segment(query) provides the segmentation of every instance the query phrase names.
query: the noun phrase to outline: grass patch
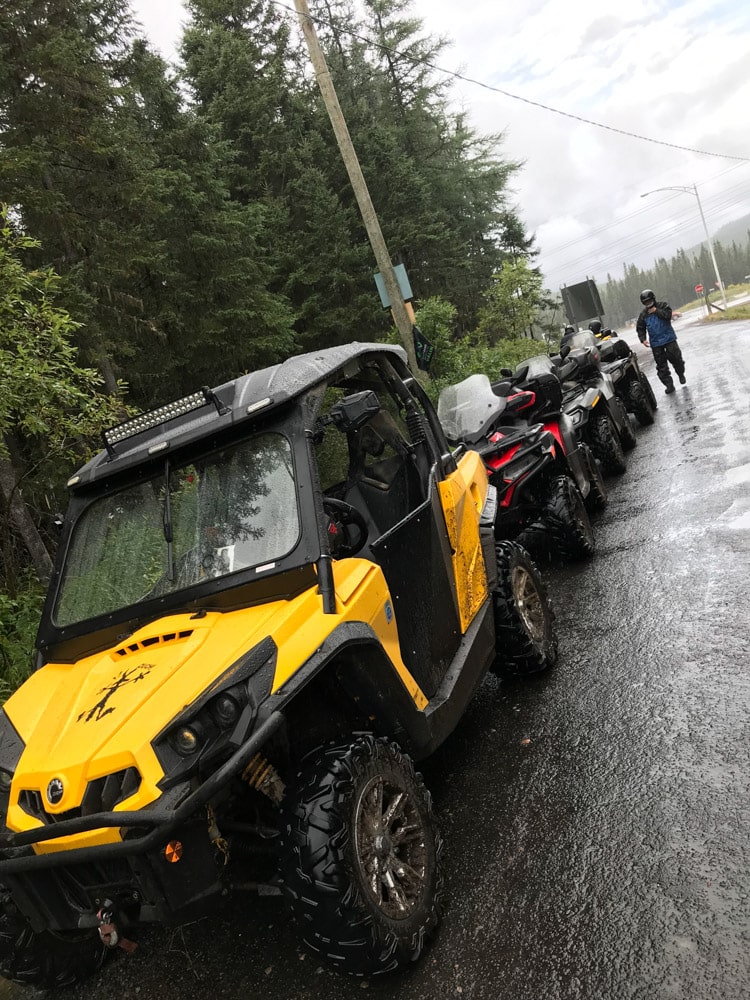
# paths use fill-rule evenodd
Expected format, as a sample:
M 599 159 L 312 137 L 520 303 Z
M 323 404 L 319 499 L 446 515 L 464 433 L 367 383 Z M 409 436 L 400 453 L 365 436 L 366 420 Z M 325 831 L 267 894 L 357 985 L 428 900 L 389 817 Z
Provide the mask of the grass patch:
M 712 312 L 701 321 L 703 324 L 734 320 L 750 320 L 750 303 L 746 303 L 735 306 L 730 306 L 726 311 L 720 312 Z
M 750 283 L 741 283 L 725 286 L 725 293 L 728 298 L 737 295 L 750 293 Z M 675 311 L 683 312 L 705 306 L 704 298 L 699 298 L 686 303 L 675 309 Z M 709 293 L 709 300 L 713 303 L 721 303 L 721 294 L 717 291 L 713 291 Z

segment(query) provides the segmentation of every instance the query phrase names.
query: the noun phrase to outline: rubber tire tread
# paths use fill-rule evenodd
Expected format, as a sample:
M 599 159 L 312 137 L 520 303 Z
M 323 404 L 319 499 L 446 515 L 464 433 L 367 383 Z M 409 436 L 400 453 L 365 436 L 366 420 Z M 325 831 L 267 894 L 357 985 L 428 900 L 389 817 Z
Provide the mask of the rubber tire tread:
M 0 886 L 0 975 L 4 978 L 20 984 L 47 989 L 58 989 L 71 986 L 89 977 L 101 968 L 110 950 L 103 945 L 96 929 L 86 932 L 71 932 L 69 937 L 54 934 L 48 931 L 35 932 L 14 904 L 11 894 L 4 886 Z
M 352 744 L 330 744 L 305 757 L 293 787 L 286 790 L 281 843 L 281 876 L 286 896 L 306 945 L 340 971 L 357 976 L 375 976 L 398 971 L 417 961 L 439 925 L 443 879 L 441 866 L 442 840 L 432 809 L 431 797 L 410 758 L 394 743 L 365 733 Z M 397 773 L 418 805 L 428 845 L 428 884 L 414 914 L 402 922 L 389 919 L 368 897 L 354 871 L 352 822 L 357 794 L 375 771 Z
M 542 517 L 543 523 L 559 556 L 566 560 L 581 560 L 593 555 L 595 548 L 593 529 L 587 514 L 584 501 L 577 486 L 569 476 L 561 476 L 552 481 L 551 488 Z
M 631 424 L 626 404 L 619 395 L 616 398 L 621 410 L 622 422 L 622 430 L 616 429 L 617 433 L 624 451 L 629 451 L 636 447 L 638 440 Z
M 539 571 L 527 551 L 521 546 L 513 542 L 503 541 L 496 544 L 498 582 L 493 592 L 496 644 L 496 658 L 491 667 L 492 673 L 505 678 L 530 677 L 548 670 L 556 663 L 558 655 L 558 639 L 555 626 L 555 614 Z M 513 567 L 521 565 L 530 576 L 541 599 L 545 620 L 545 633 L 542 641 L 537 641 L 528 632 L 518 609 L 513 591 L 512 576 Z
M 600 464 L 588 445 L 581 442 L 580 447 L 584 455 L 589 475 L 590 489 L 585 501 L 587 509 L 591 512 L 604 510 L 608 503 L 608 492 Z
M 640 380 L 647 398 L 654 412 L 658 409 L 658 401 L 648 378 L 645 374 L 641 373 Z
M 605 474 L 623 474 L 626 470 L 627 464 L 624 452 L 615 427 L 609 414 L 605 410 L 591 415 L 589 422 L 592 452 L 599 461 Z
M 630 384 L 628 396 L 629 402 L 628 409 L 632 411 L 641 426 L 648 426 L 654 424 L 654 411 L 643 387 L 639 381 L 634 381 Z

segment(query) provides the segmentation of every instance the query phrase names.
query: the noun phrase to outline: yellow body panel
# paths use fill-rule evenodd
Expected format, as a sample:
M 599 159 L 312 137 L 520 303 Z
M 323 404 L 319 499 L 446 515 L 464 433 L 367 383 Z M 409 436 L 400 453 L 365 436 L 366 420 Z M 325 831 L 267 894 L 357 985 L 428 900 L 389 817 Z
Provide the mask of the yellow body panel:
M 349 559 L 334 563 L 336 614 L 322 614 L 322 599 L 315 586 L 290 600 L 281 600 L 226 613 L 211 612 L 198 619 L 185 614 L 172 615 L 143 627 L 115 648 L 85 658 L 72 665 L 50 663 L 34 674 L 3 706 L 26 745 L 16 770 L 6 825 L 13 831 L 33 829 L 42 825 L 17 804 L 20 790 L 39 791 L 48 813 L 62 813 L 80 805 L 88 781 L 136 765 L 143 779 L 137 792 L 117 806 L 116 810 L 139 810 L 158 799 L 162 768 L 149 742 L 184 708 L 200 696 L 229 666 L 269 635 L 276 642 L 278 654 L 272 690 L 279 691 L 343 621 L 364 622 L 372 627 L 419 710 L 424 709 L 428 701 L 403 663 L 391 600 L 381 569 L 367 560 Z M 42 853 L 120 840 L 118 829 L 94 831 L 39 844 L 34 849 Z M 52 778 L 62 779 L 64 791 L 61 801 L 53 807 L 44 796 Z
M 487 493 L 488 481 L 485 468 L 479 455 L 470 451 L 460 458 L 457 471 L 438 484 L 452 552 L 453 569 L 458 601 L 461 631 L 463 635 L 488 596 L 487 576 L 479 531 L 480 517 Z

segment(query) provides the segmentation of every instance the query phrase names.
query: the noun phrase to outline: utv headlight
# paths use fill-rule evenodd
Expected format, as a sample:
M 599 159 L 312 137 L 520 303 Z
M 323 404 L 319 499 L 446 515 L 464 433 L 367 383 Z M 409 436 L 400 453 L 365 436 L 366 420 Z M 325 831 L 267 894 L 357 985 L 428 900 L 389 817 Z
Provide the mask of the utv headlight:
M 177 752 L 183 756 L 188 756 L 196 752 L 199 747 L 199 739 L 198 735 L 194 729 L 188 726 L 184 726 L 179 728 L 172 734 L 171 739 L 172 744 Z
M 0 769 L 0 794 L 7 794 L 10 790 L 12 783 L 13 777 L 12 773 L 2 769 Z
M 168 724 L 151 743 L 164 773 L 159 785 L 162 790 L 170 787 L 200 771 L 208 772 L 229 756 L 249 737 L 256 719 L 258 704 L 269 694 L 274 672 L 277 651 L 275 643 L 269 638 L 255 646 L 223 673 L 220 681 L 212 685 Z
M 238 700 L 229 693 L 224 693 L 215 698 L 211 707 L 212 713 L 218 724 L 223 727 L 234 725 L 239 717 L 241 709 Z

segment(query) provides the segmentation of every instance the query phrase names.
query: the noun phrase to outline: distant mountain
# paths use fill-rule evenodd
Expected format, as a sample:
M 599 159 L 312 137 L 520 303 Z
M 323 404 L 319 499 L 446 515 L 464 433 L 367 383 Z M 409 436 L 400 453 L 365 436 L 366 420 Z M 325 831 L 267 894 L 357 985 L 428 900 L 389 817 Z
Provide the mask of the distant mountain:
M 734 240 L 740 246 L 746 245 L 750 239 L 750 214 L 726 224 L 711 234 L 712 242 L 719 242 L 725 246 L 730 246 Z M 688 256 L 697 255 L 700 253 L 700 243 L 686 250 Z

